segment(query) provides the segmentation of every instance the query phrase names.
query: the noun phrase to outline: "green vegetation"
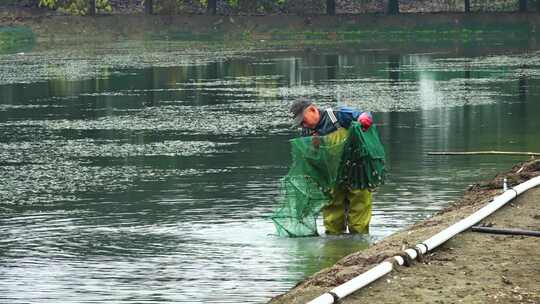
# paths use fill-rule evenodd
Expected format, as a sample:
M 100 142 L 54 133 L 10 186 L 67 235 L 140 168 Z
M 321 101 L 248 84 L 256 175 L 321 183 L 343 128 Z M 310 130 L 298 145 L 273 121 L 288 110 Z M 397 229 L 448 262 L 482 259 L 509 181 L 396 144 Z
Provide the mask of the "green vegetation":
M 0 5 L 20 7 L 33 6 L 37 4 L 42 7 L 73 15 L 93 15 L 94 6 L 97 13 L 133 13 L 140 12 L 164 14 L 194 14 L 243 15 L 247 14 L 268 15 L 282 14 L 289 15 L 339 15 L 372 13 L 395 15 L 402 13 L 485 12 L 540 12 L 540 0 L 471 0 L 417 1 L 391 0 L 386 1 L 374 0 L 316 0 L 302 1 L 280 0 L 151 0 L 129 1 L 93 0 L 1 0 Z
M 540 32 L 531 30 L 526 22 L 517 22 L 510 24 L 498 24 L 467 23 L 457 27 L 452 24 L 442 24 L 436 25 L 430 24 L 402 27 L 390 25 L 369 26 L 365 24 L 355 25 L 328 26 L 324 25 L 306 27 L 282 26 L 275 28 L 252 30 L 253 26 L 248 22 L 235 21 L 232 27 L 223 22 L 207 28 L 203 31 L 187 28 L 180 31 L 174 27 L 163 28 L 159 31 L 145 34 L 146 38 L 150 41 L 167 41 L 171 43 L 182 43 L 198 49 L 202 47 L 208 49 L 225 47 L 235 49 L 303 48 L 307 46 L 318 47 L 318 46 L 355 49 L 362 48 L 379 48 L 383 49 L 404 48 L 453 49 L 457 47 L 480 46 L 498 46 L 503 41 L 516 47 L 528 45 L 532 38 L 540 39 Z
M 440 26 L 421 26 L 410 28 L 389 27 L 367 28 L 360 28 L 352 26 L 341 27 L 330 30 L 320 29 L 321 30 L 301 31 L 275 30 L 271 32 L 271 39 L 305 41 L 346 41 L 369 42 L 375 41 L 402 42 L 412 41 L 421 42 L 460 41 L 464 43 L 478 41 L 498 41 L 503 37 L 512 41 L 528 40 L 531 34 L 527 23 L 510 26 L 501 26 L 499 27 L 492 25 L 486 27 L 471 24 L 459 27 L 448 26 L 444 25 Z
M 21 27 L 0 27 L 0 53 L 11 53 L 16 52 L 25 51 L 32 48 L 35 43 L 35 37 L 33 32 L 29 28 Z
M 153 2 L 158 13 L 180 13 L 195 9 L 202 12 L 206 11 L 210 4 L 208 0 L 161 0 Z M 255 11 L 263 13 L 271 10 L 272 7 L 281 6 L 288 0 L 259 0 L 255 1 L 251 0 L 224 0 L 225 5 L 235 11 L 242 12 Z
M 88 0 L 39 0 L 39 6 L 44 7 L 51 9 L 55 9 L 61 12 L 73 15 L 85 15 L 89 14 L 90 9 Z M 112 8 L 108 1 L 109 0 L 95 0 L 95 8 L 97 11 L 112 12 Z

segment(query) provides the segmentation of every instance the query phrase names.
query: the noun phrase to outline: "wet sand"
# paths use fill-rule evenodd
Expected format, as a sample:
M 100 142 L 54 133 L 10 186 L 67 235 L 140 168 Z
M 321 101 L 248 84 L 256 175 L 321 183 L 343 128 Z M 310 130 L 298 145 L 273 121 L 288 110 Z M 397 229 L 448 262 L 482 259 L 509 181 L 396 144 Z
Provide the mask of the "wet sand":
M 469 230 L 458 235 L 426 255 L 422 262 L 418 261 L 409 267 L 401 266 L 379 280 L 343 299 L 341 303 L 535 303 L 540 303 L 540 244 L 538 237 L 501 235 L 473 232 Z M 462 199 L 430 218 L 412 226 L 379 242 L 367 250 L 349 255 L 336 263 L 333 267 L 322 270 L 299 284 L 287 293 L 274 298 L 270 303 L 305 303 L 338 285 L 362 273 L 385 259 L 413 246 L 474 212 L 483 206 L 493 197 L 501 193 L 500 186 L 504 177 L 508 178 L 511 187 L 532 177 L 540 175 L 540 160 L 516 165 L 508 172 L 499 174 L 492 180 L 473 185 L 464 195 Z M 510 228 L 540 231 L 540 188 L 536 187 L 524 193 L 479 223 L 500 228 Z

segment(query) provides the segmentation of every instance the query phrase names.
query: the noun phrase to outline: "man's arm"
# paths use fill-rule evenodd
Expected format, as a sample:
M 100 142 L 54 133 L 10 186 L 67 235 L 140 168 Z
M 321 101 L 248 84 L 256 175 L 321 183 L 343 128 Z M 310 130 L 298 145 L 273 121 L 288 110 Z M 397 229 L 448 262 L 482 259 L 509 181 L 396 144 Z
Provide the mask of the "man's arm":
M 348 128 L 352 121 L 358 121 L 361 125 L 363 130 L 367 130 L 371 125 L 373 121 L 372 116 L 370 112 L 362 112 L 346 107 L 341 107 L 337 112 L 337 116 L 338 120 L 343 127 Z

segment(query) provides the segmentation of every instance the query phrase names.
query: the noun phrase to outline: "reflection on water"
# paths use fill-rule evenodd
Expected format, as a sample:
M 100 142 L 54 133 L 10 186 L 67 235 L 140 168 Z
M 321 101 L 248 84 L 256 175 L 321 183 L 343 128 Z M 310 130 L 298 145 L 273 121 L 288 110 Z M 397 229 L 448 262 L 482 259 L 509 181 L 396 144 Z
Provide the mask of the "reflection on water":
M 114 44 L 88 51 L 50 51 L 0 56 L 0 175 L 0 301 L 8 303 L 38 302 L 79 303 L 125 302 L 260 303 L 292 287 L 294 283 L 343 257 L 438 211 L 461 194 L 468 184 L 507 168 L 520 159 L 506 156 L 427 157 L 427 151 L 493 150 L 540 151 L 540 143 L 537 139 L 539 103 L 540 53 L 534 52 L 471 57 L 463 54 L 400 54 L 382 51 L 353 52 L 309 49 L 305 51 L 240 53 L 236 52 L 207 53 L 173 48 L 144 50 L 128 44 Z M 374 213 L 369 236 L 347 236 L 289 239 L 276 237 L 268 217 L 275 206 L 279 180 L 286 172 L 290 160 L 288 140 L 294 136 L 287 113 L 289 101 L 301 96 L 311 97 L 323 106 L 347 105 L 373 111 L 388 155 L 389 181 L 374 195 Z

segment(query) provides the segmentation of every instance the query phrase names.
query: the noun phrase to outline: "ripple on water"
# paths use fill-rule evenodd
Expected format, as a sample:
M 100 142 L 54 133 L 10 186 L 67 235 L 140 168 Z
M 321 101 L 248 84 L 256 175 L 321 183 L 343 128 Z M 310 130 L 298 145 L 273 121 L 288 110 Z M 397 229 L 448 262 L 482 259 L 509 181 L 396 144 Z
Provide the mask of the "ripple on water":
M 454 59 L 401 55 L 399 65 L 391 67 L 386 60 L 368 60 L 363 64 L 364 57 L 340 55 L 340 67 L 288 53 L 286 58 L 272 58 L 275 54 L 247 57 L 238 52 L 210 52 L 153 45 L 119 43 L 87 50 L 49 51 L 19 55 L 0 55 L 0 84 L 27 83 L 23 85 L 5 86 L 9 101 L 0 104 L 0 151 L 2 178 L 0 185 L 1 268 L 0 279 L 1 298 L 10 302 L 26 302 L 139 303 L 144 302 L 261 303 L 293 286 L 296 281 L 334 263 L 337 259 L 441 209 L 460 193 L 467 178 L 476 178 L 488 169 L 498 168 L 495 161 L 471 164 L 448 161 L 441 163 L 421 157 L 430 146 L 458 146 L 445 119 L 420 116 L 416 122 L 406 120 L 419 110 L 490 104 L 506 94 L 499 84 L 538 74 L 538 54 Z M 394 165 L 390 181 L 376 192 L 370 238 L 349 236 L 288 239 L 274 237 L 275 230 L 267 216 L 272 212 L 280 178 L 286 171 L 287 144 L 282 145 L 291 135 L 287 106 L 296 97 L 310 97 L 324 107 L 338 103 L 381 112 L 403 112 L 386 124 Z M 410 134 L 422 138 L 418 140 L 406 146 Z M 335 77 L 329 77 L 325 70 L 335 69 Z M 53 96 L 31 96 L 37 91 Z M 437 112 L 445 117 L 452 111 Z M 253 283 L 262 287 L 254 291 Z

